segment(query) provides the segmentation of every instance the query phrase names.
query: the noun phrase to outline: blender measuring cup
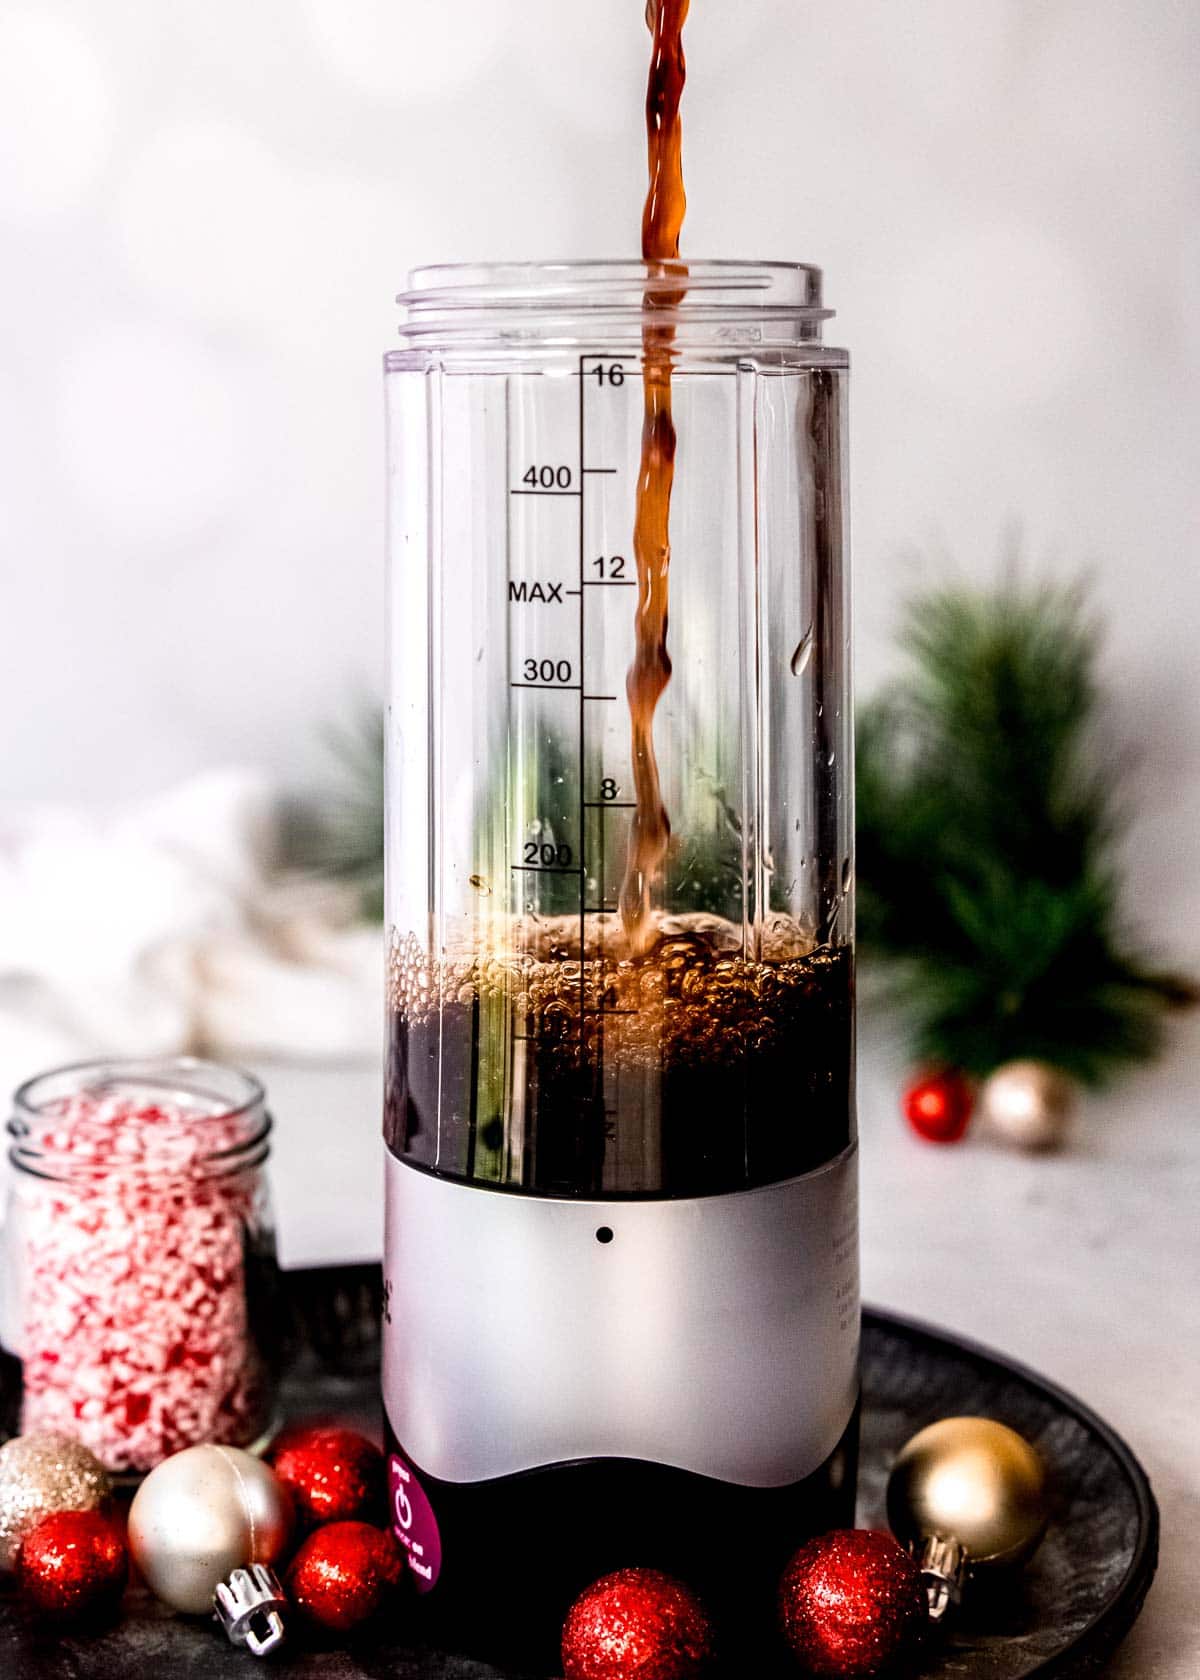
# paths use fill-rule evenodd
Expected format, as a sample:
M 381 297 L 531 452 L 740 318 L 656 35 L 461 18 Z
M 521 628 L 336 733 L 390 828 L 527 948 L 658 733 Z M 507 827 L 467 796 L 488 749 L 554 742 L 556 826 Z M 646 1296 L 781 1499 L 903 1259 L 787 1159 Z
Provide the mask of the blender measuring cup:
M 635 806 L 626 687 L 638 586 L 631 542 L 641 443 L 644 266 L 614 263 L 550 268 L 430 271 L 409 294 L 408 348 L 389 359 L 400 552 L 395 610 L 394 798 L 391 804 L 393 1048 L 388 1130 L 408 1157 L 464 1178 L 557 1194 L 700 1194 L 779 1180 L 816 1166 L 849 1143 L 852 889 L 842 495 L 844 356 L 818 343 L 822 316 L 816 271 L 779 265 L 691 264 L 673 315 L 673 392 L 679 443 L 673 504 L 669 682 L 654 719 L 654 741 L 673 838 L 651 890 L 648 951 L 634 951 L 619 908 Z

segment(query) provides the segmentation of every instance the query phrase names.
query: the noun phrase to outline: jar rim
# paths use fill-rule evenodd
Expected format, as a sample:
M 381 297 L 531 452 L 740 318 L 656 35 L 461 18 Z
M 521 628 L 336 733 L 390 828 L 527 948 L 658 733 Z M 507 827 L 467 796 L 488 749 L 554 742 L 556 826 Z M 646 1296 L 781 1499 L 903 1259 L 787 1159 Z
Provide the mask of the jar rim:
M 211 1100 L 211 1106 L 187 1115 L 187 1125 L 201 1140 L 208 1134 L 213 1147 L 201 1150 L 198 1162 L 208 1170 L 235 1171 L 265 1160 L 272 1123 L 265 1110 L 266 1092 L 261 1080 L 242 1069 L 201 1057 L 169 1054 L 161 1057 L 100 1057 L 67 1064 L 40 1073 L 19 1086 L 12 1097 L 13 1111 L 6 1128 L 11 1139 L 8 1158 L 16 1168 L 42 1176 L 56 1176 L 55 1165 L 65 1167 L 64 1176 L 70 1176 L 87 1162 L 76 1162 L 62 1152 L 42 1147 L 41 1133 L 55 1121 L 54 1106 L 72 1097 L 91 1092 L 103 1094 L 130 1087 Z M 130 1163 L 130 1171 L 154 1170 L 152 1162 Z
M 46 1102 L 33 1101 L 37 1089 L 54 1081 L 69 1081 L 75 1090 L 124 1083 L 167 1086 L 195 1084 L 199 1076 L 214 1077 L 240 1087 L 239 1100 L 229 1099 L 224 1107 L 213 1109 L 196 1118 L 205 1122 L 234 1119 L 265 1102 L 265 1088 L 260 1079 L 240 1068 L 201 1057 L 185 1055 L 171 1055 L 155 1057 L 98 1057 L 60 1065 L 25 1080 L 13 1094 L 14 1109 L 36 1117 L 45 1112 Z M 56 1101 L 66 1092 L 59 1092 L 45 1100 Z M 205 1090 L 196 1094 L 216 1094 Z
M 724 321 L 789 321 L 815 327 L 835 313 L 822 304 L 822 269 L 810 264 L 765 260 L 679 258 L 665 261 L 619 258 L 517 262 L 436 264 L 413 269 L 397 300 L 406 313 L 399 332 L 409 339 L 464 329 L 483 320 L 538 317 L 586 319 L 638 318 L 654 312 L 683 326 Z

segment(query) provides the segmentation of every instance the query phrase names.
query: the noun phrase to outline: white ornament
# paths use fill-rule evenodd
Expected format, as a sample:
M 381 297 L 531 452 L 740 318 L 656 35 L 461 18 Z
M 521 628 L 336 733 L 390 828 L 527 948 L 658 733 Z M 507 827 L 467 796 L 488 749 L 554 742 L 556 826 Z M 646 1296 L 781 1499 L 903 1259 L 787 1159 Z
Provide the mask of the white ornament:
M 989 1129 L 1008 1143 L 1027 1150 L 1046 1151 L 1060 1147 L 1069 1129 L 1077 1107 L 1077 1087 L 1065 1073 L 1045 1062 L 1028 1059 L 1004 1064 L 989 1076 L 981 1088 L 978 1101 L 979 1111 Z
M 231 1446 L 203 1445 L 187 1449 L 164 1461 L 149 1474 L 136 1495 L 129 1513 L 128 1537 L 130 1553 L 154 1593 L 178 1611 L 197 1615 L 212 1611 L 217 1588 L 239 1570 L 255 1564 L 272 1565 L 286 1549 L 294 1517 L 289 1493 L 270 1467 L 251 1454 Z

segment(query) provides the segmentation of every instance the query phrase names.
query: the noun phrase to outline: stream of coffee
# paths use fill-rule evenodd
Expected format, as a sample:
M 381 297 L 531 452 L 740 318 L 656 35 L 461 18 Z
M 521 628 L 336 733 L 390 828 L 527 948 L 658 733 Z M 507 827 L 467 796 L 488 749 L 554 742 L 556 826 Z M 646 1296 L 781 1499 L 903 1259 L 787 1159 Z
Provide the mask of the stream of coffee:
M 644 413 L 634 535 L 638 590 L 634 657 L 627 676 L 635 807 L 618 907 L 632 952 L 643 955 L 652 943 L 651 892 L 670 843 L 670 820 L 663 800 L 653 737 L 654 712 L 672 674 L 667 645 L 670 559 L 670 515 L 676 444 L 672 407 L 672 368 L 674 333 L 669 314 L 683 294 L 678 268 L 661 268 L 662 283 L 647 285 L 643 334 Z M 686 70 L 681 36 L 690 0 L 649 0 L 646 18 L 653 36 L 646 104 L 649 182 L 642 223 L 642 257 L 650 264 L 675 264 L 686 205 L 682 168 L 682 133 L 680 105 Z M 655 320 L 664 311 L 668 321 Z
M 388 982 L 393 1022 L 386 1085 L 386 1137 L 394 1154 L 436 1173 L 554 1195 L 698 1196 L 780 1181 L 811 1171 L 847 1147 L 852 1123 L 853 968 L 848 947 L 817 941 L 811 921 L 787 905 L 754 901 L 755 941 L 748 947 L 743 911 L 722 892 L 692 910 L 666 904 L 661 878 L 671 838 L 653 735 L 656 708 L 671 678 L 668 638 L 670 523 L 676 448 L 671 386 L 678 355 L 675 322 L 689 282 L 678 248 L 684 216 L 680 108 L 685 75 L 682 34 L 690 0 L 650 0 L 651 60 L 646 105 L 649 181 L 641 232 L 645 277 L 641 326 L 644 406 L 633 532 L 638 586 L 634 654 L 626 676 L 635 800 L 617 912 L 601 907 L 554 915 L 537 900 L 513 916 L 475 914 L 431 949 L 426 931 L 393 929 Z M 823 457 L 813 464 L 814 483 L 825 484 L 829 469 Z

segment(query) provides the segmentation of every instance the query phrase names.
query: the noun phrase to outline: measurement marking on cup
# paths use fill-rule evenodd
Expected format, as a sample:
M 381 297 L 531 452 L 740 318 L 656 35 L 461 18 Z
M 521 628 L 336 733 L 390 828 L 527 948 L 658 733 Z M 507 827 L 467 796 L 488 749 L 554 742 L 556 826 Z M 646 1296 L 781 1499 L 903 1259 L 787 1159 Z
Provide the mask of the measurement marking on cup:
M 635 801 L 617 799 L 618 784 L 599 762 L 602 743 L 590 735 L 589 704 L 617 705 L 624 696 L 603 646 L 588 643 L 587 590 L 596 587 L 638 589 L 629 558 L 611 551 L 601 538 L 599 522 L 608 518 L 608 486 L 589 480 L 627 478 L 624 466 L 587 463 L 588 405 L 598 400 L 603 420 L 628 380 L 625 364 L 590 354 L 578 358 L 577 435 L 568 445 L 569 411 L 556 410 L 564 429 L 529 433 L 540 440 L 533 460 L 515 455 L 512 411 L 509 407 L 506 458 L 506 554 L 510 689 L 577 695 L 578 729 L 573 748 L 578 786 L 569 799 L 577 815 L 577 831 L 551 843 L 525 839 L 513 847 L 512 873 L 574 879 L 566 900 L 577 891 L 579 968 L 577 1001 L 580 1047 L 588 1066 L 592 1097 L 600 1102 L 606 1090 L 604 1047 L 605 1016 L 638 1013 L 635 1009 L 605 1008 L 600 994 L 606 966 L 605 921 L 619 912 L 605 878 L 606 809 L 633 810 Z M 576 563 L 561 551 L 562 530 L 507 511 L 517 495 L 574 500 L 578 506 Z M 513 713 L 520 731 L 547 729 L 557 709 Z M 601 918 L 599 945 L 590 943 L 589 918 Z M 537 906 L 539 889 L 534 884 L 515 893 L 530 892 L 530 907 Z M 615 683 L 613 691 L 592 692 L 606 681 Z M 513 1034 L 514 1042 L 528 1042 L 528 1031 Z M 557 605 L 567 613 L 537 612 Z

